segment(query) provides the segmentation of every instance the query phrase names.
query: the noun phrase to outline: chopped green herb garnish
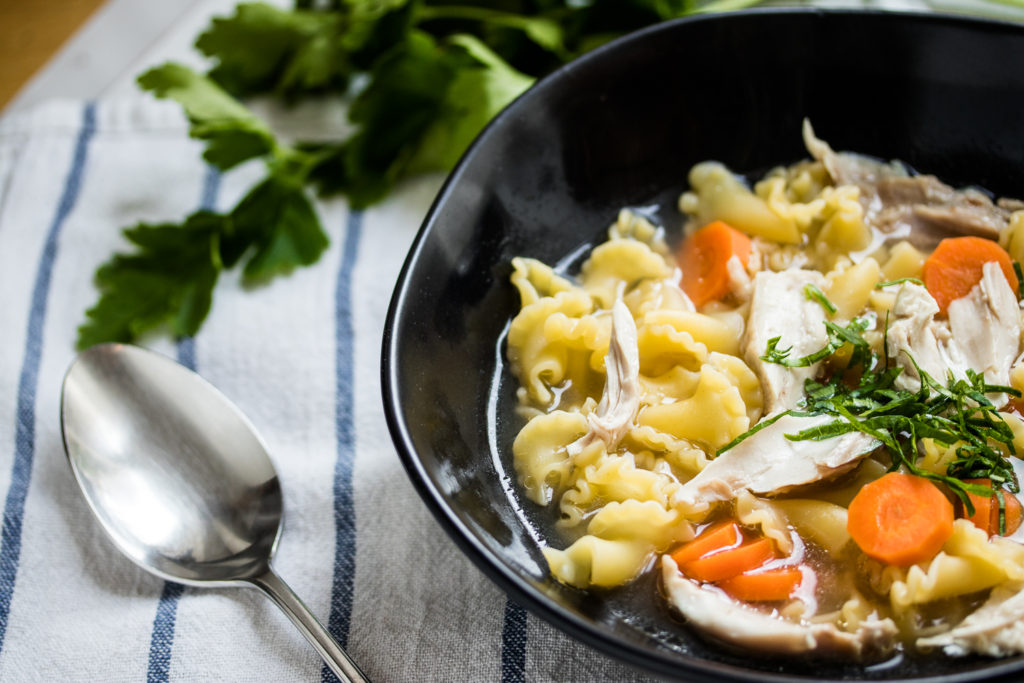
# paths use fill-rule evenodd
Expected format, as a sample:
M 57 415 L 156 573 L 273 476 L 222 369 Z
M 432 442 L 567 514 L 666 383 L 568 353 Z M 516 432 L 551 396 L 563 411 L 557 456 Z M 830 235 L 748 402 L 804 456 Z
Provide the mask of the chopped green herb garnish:
M 865 318 L 856 318 L 844 327 L 830 321 L 824 321 L 828 334 L 828 342 L 823 348 L 813 353 L 797 359 L 788 358 L 793 348 L 778 349 L 782 337 L 773 337 L 768 341 L 765 353 L 761 359 L 771 363 L 792 367 L 806 367 L 823 360 L 832 355 L 847 343 L 852 344 L 855 348 L 855 355 L 859 350 L 862 355 L 865 349 L 870 350 L 866 341 L 859 335 L 870 326 L 870 321 Z
M 1018 300 L 1024 300 L 1024 272 L 1022 269 L 1021 264 L 1017 261 L 1013 261 L 1013 268 L 1018 280 Z
M 837 308 L 817 286 L 811 283 L 807 283 L 804 287 L 804 293 L 808 300 L 817 301 L 831 316 L 837 312 Z
M 888 286 L 906 283 L 910 283 L 924 286 L 924 283 L 920 279 L 912 277 L 906 277 L 894 280 L 876 283 L 875 288 L 880 289 Z
M 716 452 L 716 457 L 736 446 L 742 441 L 774 423 L 784 416 L 792 413 L 792 411 L 786 411 L 760 421 L 753 427 L 746 432 L 740 435 L 720 448 Z
M 834 421 L 785 436 L 792 440 L 825 440 L 856 431 L 870 435 L 886 447 L 891 459 L 890 471 L 901 469 L 946 485 L 960 498 L 969 515 L 975 510 L 967 494 L 996 496 L 1000 506 L 1000 528 L 1005 529 L 1002 488 L 1016 493 L 1021 490 L 1007 454 L 1016 455 L 1013 430 L 1000 416 L 986 394 L 1005 393 L 1018 398 L 1022 394 L 1011 387 L 988 384 L 981 373 L 968 369 L 965 378 L 956 378 L 950 373 L 943 385 L 911 360 L 921 381 L 920 389 L 913 392 L 895 386 L 902 368 L 890 366 L 888 358 L 875 353 L 863 334 L 870 322 L 860 317 L 844 327 L 825 321 L 829 338 L 826 345 L 816 352 L 795 360 L 789 358 L 792 349 L 778 349 L 779 337 L 769 340 L 763 360 L 789 367 L 804 367 L 831 356 L 848 344 L 854 349 L 844 370 L 824 380 L 807 379 L 805 383 L 805 396 L 798 408 L 778 414 L 760 423 L 722 448 L 720 454 L 787 414 L 801 416 L 831 415 Z M 955 448 L 955 456 L 944 475 L 920 467 L 922 440 L 928 438 L 944 448 Z M 980 478 L 991 480 L 992 488 L 964 481 Z

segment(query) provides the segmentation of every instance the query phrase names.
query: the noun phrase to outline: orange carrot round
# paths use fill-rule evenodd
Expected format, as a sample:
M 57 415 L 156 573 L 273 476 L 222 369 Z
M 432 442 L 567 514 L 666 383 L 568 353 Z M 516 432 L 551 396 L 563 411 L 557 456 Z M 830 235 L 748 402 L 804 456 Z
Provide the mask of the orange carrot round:
M 903 567 L 925 561 L 935 556 L 952 534 L 954 515 L 953 506 L 943 493 L 927 479 L 909 474 L 890 472 L 862 487 L 850 504 L 848 511 L 847 529 L 853 539 L 865 554 L 882 562 Z
M 1019 285 L 1011 259 L 1007 252 L 994 241 L 980 237 L 966 236 L 942 240 L 923 265 L 922 278 L 926 288 L 939 305 L 941 313 L 946 314 L 949 303 L 970 293 L 971 289 L 981 280 L 984 263 L 997 262 L 1012 290 L 1016 293 Z
M 705 555 L 697 559 L 684 563 L 681 568 L 684 574 L 699 581 L 708 582 L 720 581 L 759 567 L 776 557 L 772 541 L 766 538 L 748 542 L 736 547 Z
M 684 544 L 672 552 L 671 556 L 680 568 L 684 564 L 708 554 L 740 545 L 744 539 L 739 525 L 734 521 L 729 520 L 711 526 L 702 531 L 695 539 Z
M 739 600 L 750 602 L 758 602 L 781 601 L 789 598 L 800 585 L 802 580 L 802 570 L 798 567 L 789 566 L 774 569 L 746 572 L 733 577 L 722 580 L 718 585 L 733 597 Z
M 1020 528 L 1024 514 L 1024 510 L 1020 501 L 1015 495 L 1009 492 L 1004 492 L 1004 499 L 1005 503 L 1004 512 L 1004 518 L 1005 528 L 1002 535 L 1008 536 L 1014 533 Z M 993 505 L 992 518 L 992 535 L 999 534 L 1000 532 L 998 504 Z
M 967 516 L 964 509 L 962 515 L 990 536 L 1000 535 L 999 512 L 998 498 L 994 496 L 981 496 L 966 492 L 975 510 L 973 515 Z M 1009 492 L 1003 491 L 1004 506 L 1005 536 L 1013 533 L 1020 527 L 1022 519 L 1022 505 L 1018 498 Z M 991 486 L 990 479 L 967 479 L 966 482 L 987 486 Z
M 722 298 L 730 291 L 730 278 L 727 263 L 735 255 L 744 267 L 748 264 L 751 251 L 751 242 L 749 237 L 721 221 L 714 221 L 693 233 L 683 243 L 679 257 L 680 265 L 682 269 L 682 288 L 697 307 Z

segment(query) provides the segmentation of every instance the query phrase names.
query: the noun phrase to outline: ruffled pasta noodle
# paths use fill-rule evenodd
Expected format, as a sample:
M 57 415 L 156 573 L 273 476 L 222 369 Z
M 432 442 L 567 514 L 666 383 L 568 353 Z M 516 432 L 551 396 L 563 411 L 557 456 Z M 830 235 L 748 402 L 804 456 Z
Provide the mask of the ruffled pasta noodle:
M 820 272 L 821 295 L 832 308 L 827 318 L 840 327 L 855 319 L 869 321 L 862 335 L 871 350 L 885 358 L 888 323 L 901 290 L 893 281 L 921 278 L 928 252 L 911 240 L 881 235 L 875 223 L 878 203 L 861 179 L 843 184 L 832 179 L 832 159 L 811 139 L 808 146 L 818 159 L 774 169 L 751 187 L 718 161 L 698 164 L 688 173 L 690 188 L 678 199 L 690 230 L 720 220 L 742 231 L 752 240 L 749 264 L 731 263 L 729 293 L 698 309 L 680 286 L 681 272 L 662 229 L 641 214 L 623 209 L 575 274 L 563 273 L 531 258 L 513 258 L 511 281 L 522 301 L 507 334 L 507 358 L 518 383 L 519 414 L 525 422 L 513 442 L 513 464 L 522 492 L 534 504 L 548 508 L 562 534 L 542 549 L 553 577 L 574 587 L 608 589 L 620 586 L 655 568 L 660 556 L 682 545 L 720 517 L 735 520 L 747 533 L 770 540 L 777 558 L 772 566 L 800 566 L 810 581 L 804 593 L 767 607 L 771 618 L 812 628 L 835 628 L 826 640 L 869 636 L 894 647 L 896 627 L 906 641 L 951 629 L 933 610 L 956 601 L 963 615 L 992 591 L 1024 584 L 1024 544 L 989 535 L 966 519 L 956 520 L 952 535 L 929 561 L 898 567 L 865 556 L 850 535 L 847 509 L 859 490 L 891 469 L 884 449 L 877 449 L 821 483 L 764 490 L 735 483 L 723 503 L 705 503 L 691 495 L 721 455 L 719 451 L 766 419 L 771 402 L 760 349 L 752 349 L 750 322 L 759 277 L 808 270 Z M 962 445 L 919 439 L 918 473 L 946 477 Z M 999 241 L 1015 260 L 1024 261 L 1024 210 L 1009 216 Z M 1000 414 L 1013 432 L 1013 448 L 1024 454 L 1024 419 L 1010 410 Z M 1010 386 L 1024 391 L 1024 355 L 1007 368 Z M 820 365 L 819 375 L 838 371 L 850 356 L 847 348 Z M 628 421 L 611 437 L 594 430 L 613 416 Z M 621 359 L 633 352 L 638 360 L 638 377 L 624 377 Z M 624 309 L 632 320 L 636 337 L 624 334 L 613 322 Z M 899 165 L 872 166 L 879 177 L 900 176 Z

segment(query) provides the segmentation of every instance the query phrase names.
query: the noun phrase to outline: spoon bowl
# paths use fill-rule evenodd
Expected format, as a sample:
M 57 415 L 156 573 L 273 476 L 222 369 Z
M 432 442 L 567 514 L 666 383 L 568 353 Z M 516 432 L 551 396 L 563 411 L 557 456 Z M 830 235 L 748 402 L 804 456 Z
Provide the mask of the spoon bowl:
M 265 447 L 251 423 L 224 395 L 194 372 L 168 358 L 140 348 L 121 344 L 102 344 L 79 354 L 66 373 L 61 398 L 61 425 L 65 449 L 72 471 L 89 505 L 114 544 L 137 565 L 164 579 L 195 586 L 246 586 L 259 588 L 287 614 L 341 680 L 364 681 L 365 676 L 270 565 L 281 531 L 283 500 L 278 477 Z

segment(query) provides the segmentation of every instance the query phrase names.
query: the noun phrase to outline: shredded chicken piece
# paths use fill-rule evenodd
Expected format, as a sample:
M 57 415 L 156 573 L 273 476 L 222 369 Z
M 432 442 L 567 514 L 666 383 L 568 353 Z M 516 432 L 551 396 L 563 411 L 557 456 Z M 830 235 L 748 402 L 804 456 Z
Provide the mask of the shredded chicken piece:
M 863 621 L 855 632 L 845 632 L 830 623 L 795 623 L 741 604 L 712 588 L 700 585 L 682 576 L 672 558 L 666 555 L 662 560 L 662 578 L 666 592 L 674 608 L 698 629 L 720 639 L 745 648 L 777 654 L 796 654 L 809 653 L 857 658 L 889 650 L 893 646 L 897 629 L 891 619 L 874 618 Z
M 809 122 L 805 119 L 803 128 L 804 144 L 813 158 L 821 162 L 837 185 L 854 185 L 860 189 L 859 201 L 864 208 L 865 221 L 883 234 L 895 239 L 907 239 L 917 248 L 930 251 L 944 238 L 971 235 L 995 240 L 1008 224 L 1014 204 L 1001 201 L 995 203 L 984 193 L 970 188 L 957 190 L 930 175 L 909 175 L 904 167 L 896 162 L 884 163 L 862 155 L 845 152 L 837 153 L 825 142 L 816 137 Z
M 786 415 L 742 441 L 710 462 L 702 471 L 676 491 L 672 498 L 673 505 L 681 505 L 695 512 L 704 510 L 714 503 L 732 500 L 743 489 L 762 495 L 781 493 L 796 487 L 832 478 L 848 471 L 880 444 L 877 440 L 861 432 L 852 432 L 824 440 L 790 440 L 785 436 L 829 423 L 837 419 L 828 415 L 805 417 Z
M 573 456 L 597 439 L 603 440 L 609 449 L 614 448 L 631 426 L 638 410 L 641 391 L 639 380 L 639 351 L 636 325 L 628 308 L 619 298 L 612 307 L 612 330 L 609 349 L 606 359 L 606 382 L 601 400 L 594 412 L 588 415 L 589 432 L 568 446 L 567 450 Z
M 903 283 L 897 292 L 887 336 L 887 352 L 903 370 L 896 382 L 896 387 L 909 391 L 917 391 L 920 387 L 919 368 L 944 385 L 950 372 L 956 380 L 966 378 L 968 368 L 982 373 L 989 384 L 1008 385 L 1010 370 L 1019 351 L 1021 330 L 1020 311 L 1015 295 L 997 263 L 986 263 L 983 267 L 983 278 L 968 295 L 950 302 L 947 321 L 937 320 L 938 305 L 924 287 L 911 283 Z M 1005 404 L 1007 398 L 1004 393 L 988 397 L 998 406 Z
M 816 271 L 789 270 L 781 272 L 761 271 L 754 277 L 750 311 L 743 343 L 744 359 L 760 378 L 765 402 L 765 413 L 769 415 L 793 408 L 804 395 L 803 389 L 805 380 L 814 377 L 821 363 L 816 363 L 808 367 L 792 368 L 761 360 L 770 339 L 780 337 L 778 349 L 791 348 L 789 357 L 795 359 L 820 350 L 828 341 L 824 310 L 820 304 L 806 296 L 804 289 L 809 283 L 823 289 L 825 285 L 824 275 Z
M 886 178 L 880 181 L 875 189 L 882 205 L 872 217 L 873 224 L 885 233 L 908 232 L 908 238 L 915 246 L 928 250 L 933 249 L 943 238 L 970 235 L 996 240 L 1009 221 L 1010 211 L 993 203 L 989 197 L 975 189 L 956 190 L 930 174 L 903 178 Z
M 824 165 L 830 176 L 837 185 L 855 185 L 863 189 L 873 190 L 878 183 L 887 178 L 908 176 L 905 168 L 897 163 L 884 163 L 863 155 L 848 153 L 837 153 L 824 141 L 816 137 L 808 118 L 803 120 L 802 133 L 805 146 L 813 158 Z
M 752 292 L 752 280 L 750 274 L 736 255 L 734 255 L 727 260 L 726 266 L 729 278 L 729 283 L 730 291 L 738 302 L 745 303 L 750 299 Z
M 1018 353 L 1021 330 L 1021 315 L 1016 296 L 997 263 L 989 262 L 984 265 L 982 279 L 968 295 L 949 303 L 948 316 L 952 338 L 956 343 L 967 366 L 983 373 L 987 383 L 1008 386 L 1010 369 Z
M 1024 584 L 995 587 L 988 600 L 951 630 L 934 636 L 918 639 L 917 645 L 923 648 L 942 647 L 947 654 L 957 656 L 976 653 L 992 657 L 1002 657 L 1024 653 Z
M 949 328 L 935 321 L 935 316 L 939 311 L 939 306 L 923 286 L 907 282 L 899 286 L 893 306 L 887 334 L 887 353 L 902 370 L 895 382 L 897 388 L 913 392 L 919 391 L 921 382 L 918 367 L 938 381 L 945 383 L 946 372 L 951 363 L 945 349 L 950 340 Z

